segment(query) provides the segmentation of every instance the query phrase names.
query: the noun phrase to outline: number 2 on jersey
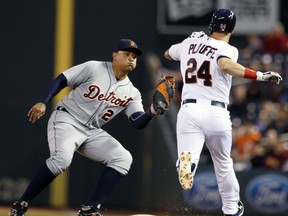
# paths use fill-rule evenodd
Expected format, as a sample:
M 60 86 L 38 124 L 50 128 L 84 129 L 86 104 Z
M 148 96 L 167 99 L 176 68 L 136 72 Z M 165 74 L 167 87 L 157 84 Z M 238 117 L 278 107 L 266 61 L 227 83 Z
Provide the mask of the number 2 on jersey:
M 105 121 L 107 122 L 112 115 L 113 117 L 114 111 L 112 109 L 108 109 L 101 118 Z
M 204 61 L 201 66 L 197 70 L 197 62 L 195 58 L 190 58 L 187 64 L 188 67 L 185 72 L 185 83 L 190 84 L 197 83 L 197 79 L 202 79 L 204 80 L 203 84 L 206 86 L 212 86 L 212 82 L 211 80 L 212 78 L 210 72 L 210 61 Z

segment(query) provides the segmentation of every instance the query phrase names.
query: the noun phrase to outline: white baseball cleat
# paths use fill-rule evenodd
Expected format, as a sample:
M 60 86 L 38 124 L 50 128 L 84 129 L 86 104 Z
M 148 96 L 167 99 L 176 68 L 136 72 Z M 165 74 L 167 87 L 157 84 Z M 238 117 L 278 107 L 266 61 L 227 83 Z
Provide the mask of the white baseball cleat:
M 191 152 L 185 151 L 184 150 L 181 154 L 180 161 L 180 166 L 178 175 L 179 179 L 179 181 L 183 189 L 188 190 L 192 188 L 193 182 L 193 178 L 191 170 Z

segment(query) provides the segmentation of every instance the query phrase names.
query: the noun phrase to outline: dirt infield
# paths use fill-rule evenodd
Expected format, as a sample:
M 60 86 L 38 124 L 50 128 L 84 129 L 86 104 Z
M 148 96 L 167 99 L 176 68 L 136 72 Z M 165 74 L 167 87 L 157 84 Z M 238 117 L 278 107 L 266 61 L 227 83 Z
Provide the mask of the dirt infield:
M 43 208 L 30 208 L 26 215 L 27 216 L 76 216 L 76 214 L 77 210 L 66 209 L 64 210 L 49 209 Z M 102 211 L 102 213 L 106 216 L 162 216 L 166 215 L 169 216 L 166 214 L 157 214 L 149 212 L 147 213 L 148 212 L 120 211 Z M 7 216 L 9 211 L 9 207 L 0 207 L 0 216 Z
M 29 210 L 29 214 L 27 211 L 27 216 L 52 216 L 56 215 L 61 216 L 75 216 L 75 212 L 71 210 L 53 210 L 38 208 L 32 208 L 30 209 Z M 9 211 L 9 207 L 0 207 L 0 216 L 7 216 Z
M 186 214 L 182 213 L 182 214 L 170 212 L 163 212 L 143 211 L 131 211 L 133 210 L 129 211 L 120 210 L 116 211 L 105 210 L 101 212 L 106 216 L 182 216 L 186 215 L 193 216 L 210 216 L 212 215 L 199 214 Z M 77 209 L 62 209 L 61 210 L 44 208 L 33 208 L 31 207 L 25 216 L 76 216 Z M 8 216 L 9 208 L 8 206 L 0 206 L 0 216 Z

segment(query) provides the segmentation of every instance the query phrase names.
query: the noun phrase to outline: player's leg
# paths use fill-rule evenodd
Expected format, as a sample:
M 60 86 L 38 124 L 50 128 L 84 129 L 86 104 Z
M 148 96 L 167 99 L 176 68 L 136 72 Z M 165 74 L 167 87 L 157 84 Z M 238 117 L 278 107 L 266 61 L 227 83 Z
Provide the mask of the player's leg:
M 216 176 L 218 184 L 219 190 L 223 205 L 222 209 L 225 214 L 231 215 L 235 214 L 238 210 L 238 204 L 240 200 L 239 193 L 239 185 L 234 171 L 232 157 L 231 159 L 232 136 L 231 120 L 230 122 L 228 111 L 224 109 L 217 108 L 215 112 L 211 111 L 209 116 L 206 117 L 210 119 L 211 124 L 207 125 L 206 130 L 207 132 L 206 145 L 210 152 L 213 163 Z
M 97 133 L 96 133 L 85 142 L 77 151 L 84 156 L 90 159 L 106 164 L 106 167 L 102 173 L 99 179 L 95 189 L 92 194 L 88 201 L 82 205 L 81 209 L 79 210 L 78 215 L 85 215 L 85 213 L 92 213 L 94 212 L 100 215 L 99 210 L 102 204 L 120 182 L 130 169 L 132 162 L 132 157 L 130 153 L 114 138 L 102 129 L 99 129 Z
M 188 190 L 192 188 L 193 182 L 193 177 L 195 174 L 199 163 L 200 157 L 201 152 L 204 144 L 205 138 L 203 133 L 199 125 L 201 121 L 201 116 L 203 111 L 193 104 L 189 105 L 182 106 L 178 114 L 177 119 L 177 144 L 178 160 L 176 166 L 177 166 L 179 181 L 184 190 Z
M 56 176 L 50 171 L 46 165 L 45 163 L 42 167 L 40 167 L 36 174 L 34 176 L 27 188 L 23 194 L 18 201 L 14 202 L 10 210 L 10 216 L 21 216 L 25 214 L 25 213 L 28 209 L 29 203 L 48 185 L 54 180 Z
M 80 134 L 77 136 L 77 131 L 73 125 L 65 123 L 57 123 L 63 112 L 58 115 L 55 111 L 51 116 L 48 123 L 48 138 L 50 153 L 50 158 L 46 160 L 46 162 L 36 173 L 25 191 L 18 201 L 17 201 L 11 206 L 10 216 L 20 216 L 24 215 L 28 208 L 29 203 L 42 191 L 59 175 L 67 169 L 71 162 L 74 152 L 77 147 L 75 143 L 80 143 L 84 141 L 84 139 Z M 80 137 L 76 141 L 75 137 Z

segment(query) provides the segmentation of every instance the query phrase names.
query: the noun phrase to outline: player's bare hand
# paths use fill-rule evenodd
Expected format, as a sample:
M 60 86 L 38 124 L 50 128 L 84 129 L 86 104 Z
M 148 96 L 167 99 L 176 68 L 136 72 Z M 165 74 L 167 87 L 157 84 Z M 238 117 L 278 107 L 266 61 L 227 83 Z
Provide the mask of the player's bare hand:
M 37 103 L 33 106 L 32 106 L 27 115 L 29 119 L 30 122 L 33 123 L 34 123 L 44 115 L 46 110 L 46 105 L 44 103 L 40 102 Z
M 192 32 L 189 37 L 192 38 L 199 38 L 204 36 L 206 34 L 202 31 L 198 31 L 200 32 Z

